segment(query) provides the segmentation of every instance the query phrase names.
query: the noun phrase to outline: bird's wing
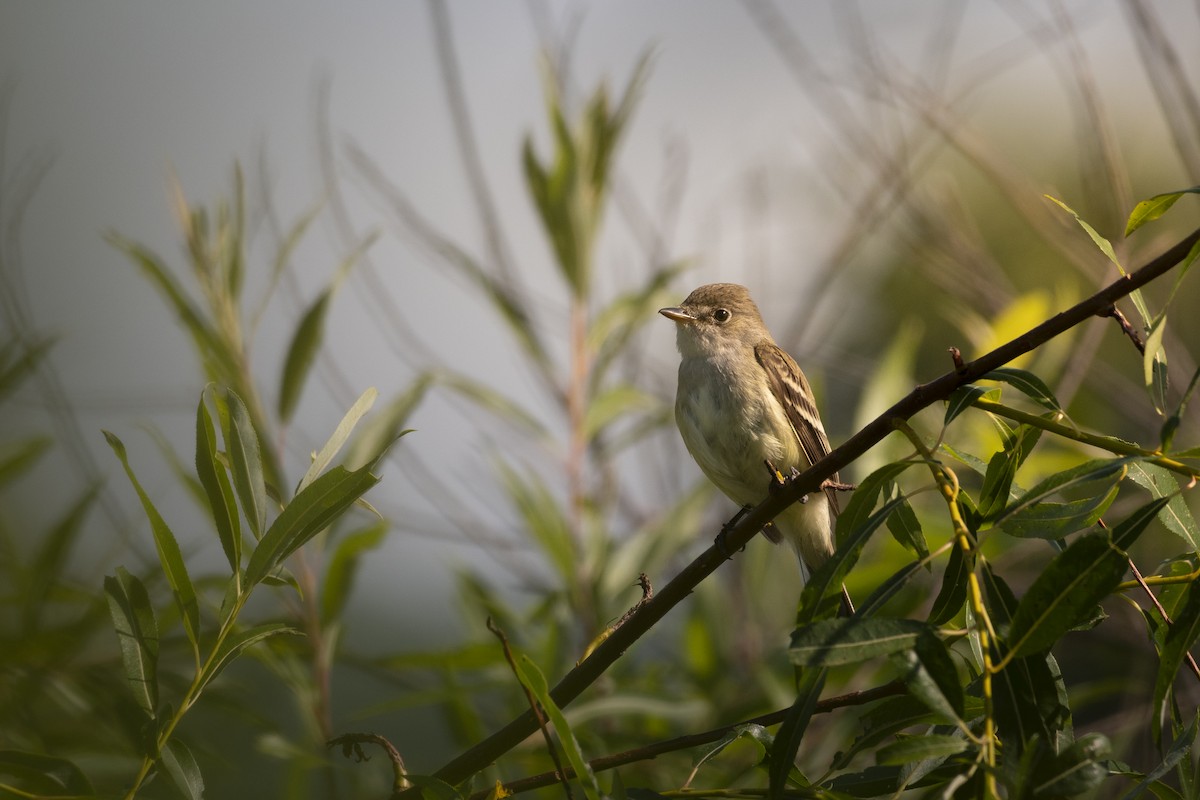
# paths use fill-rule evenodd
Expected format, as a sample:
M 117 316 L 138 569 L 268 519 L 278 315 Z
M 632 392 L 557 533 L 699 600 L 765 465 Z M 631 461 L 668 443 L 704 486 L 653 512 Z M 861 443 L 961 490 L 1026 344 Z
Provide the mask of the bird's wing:
M 801 448 L 810 465 L 815 463 L 829 453 L 831 448 L 813 399 L 813 393 L 802 371 L 792 357 L 772 342 L 763 342 L 755 347 L 755 357 L 766 373 L 771 391 L 783 407 L 790 422 L 798 437 Z M 835 490 L 827 488 L 826 492 L 835 514 L 840 510 Z M 837 473 L 830 477 L 834 482 L 839 480 Z

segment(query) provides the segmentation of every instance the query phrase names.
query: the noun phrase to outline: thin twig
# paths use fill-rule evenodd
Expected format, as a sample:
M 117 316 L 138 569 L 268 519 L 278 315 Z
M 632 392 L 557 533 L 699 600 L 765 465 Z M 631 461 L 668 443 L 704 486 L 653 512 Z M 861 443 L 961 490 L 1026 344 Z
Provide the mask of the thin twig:
M 789 711 L 790 707 L 738 722 L 722 726 L 698 733 L 672 738 L 641 747 L 591 759 L 588 763 L 594 773 L 641 761 L 650 760 L 667 753 L 688 749 L 721 740 L 739 727 L 750 725 L 770 726 L 782 722 Z M 817 703 L 814 713 L 828 713 L 840 708 L 862 705 L 888 697 L 903 694 L 905 690 L 902 681 L 893 681 L 887 684 L 867 690 L 856 691 L 822 700 Z M 558 779 L 555 773 L 543 773 L 512 781 L 503 785 L 505 792 L 516 794 L 550 785 Z M 495 789 L 489 789 L 472 794 L 467 800 L 484 800 Z M 567 778 L 574 777 L 573 768 L 568 767 Z
M 895 429 L 895 425 L 937 402 L 943 401 L 956 389 L 981 377 L 1087 320 L 1118 299 L 1143 286 L 1176 266 L 1200 238 L 1199 229 L 1132 274 L 1120 277 L 1100 291 L 996 349 L 928 383 L 919 386 L 841 445 L 742 517 L 736 525 L 725 529 L 724 550 L 715 544 L 705 550 L 590 655 L 561 679 L 550 695 L 560 707 L 567 705 L 603 674 L 632 645 L 672 609 L 690 595 L 696 586 L 728 559 L 726 553 L 742 547 L 781 511 L 819 488 L 821 483 L 871 449 Z M 534 714 L 528 711 L 456 757 L 434 773 L 439 779 L 455 785 L 479 771 L 524 740 L 538 725 Z
M 531 691 L 520 678 L 518 669 L 506 636 L 489 615 L 486 622 L 487 627 L 501 642 L 505 658 L 522 688 L 532 712 L 536 715 L 538 726 L 542 733 L 551 759 L 555 768 L 554 774 L 561 782 L 568 800 L 573 800 L 573 794 L 565 771 L 560 761 L 550 733 L 545 715 Z
M 383 749 L 389 758 L 393 769 L 393 791 L 398 792 L 409 788 L 404 762 L 399 752 L 389 740 L 380 734 L 372 733 L 349 733 L 330 739 L 326 743 L 327 747 L 341 746 L 344 757 L 349 758 L 353 756 L 358 763 L 369 759 L 362 747 L 363 743 L 375 744 Z
M 1163 606 L 1146 582 L 1133 560 L 1129 558 L 1129 565 L 1137 583 L 1141 586 L 1145 593 L 1161 615 L 1165 623 L 1168 627 L 1173 623 Z M 1200 679 L 1200 667 L 1190 652 L 1185 652 L 1186 660 L 1193 673 Z
M 1098 316 L 1105 317 L 1111 317 L 1116 320 L 1122 331 L 1133 343 L 1140 354 L 1144 355 L 1145 351 L 1145 345 L 1137 332 L 1126 317 L 1114 304 L 1098 312 Z

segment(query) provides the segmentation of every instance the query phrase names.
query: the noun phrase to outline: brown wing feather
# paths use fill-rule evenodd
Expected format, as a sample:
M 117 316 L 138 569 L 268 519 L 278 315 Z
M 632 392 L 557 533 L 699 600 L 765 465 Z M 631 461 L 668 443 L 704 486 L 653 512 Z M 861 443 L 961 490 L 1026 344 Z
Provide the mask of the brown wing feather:
M 810 464 L 814 464 L 830 452 L 830 445 L 821 423 L 819 413 L 814 403 L 812 391 L 802 371 L 792 357 L 772 342 L 763 342 L 755 347 L 755 357 L 767 375 L 771 391 L 784 408 L 790 422 L 798 437 L 801 448 Z M 835 514 L 840 512 L 836 490 L 827 489 L 826 494 Z M 840 477 L 835 473 L 830 479 L 837 482 Z

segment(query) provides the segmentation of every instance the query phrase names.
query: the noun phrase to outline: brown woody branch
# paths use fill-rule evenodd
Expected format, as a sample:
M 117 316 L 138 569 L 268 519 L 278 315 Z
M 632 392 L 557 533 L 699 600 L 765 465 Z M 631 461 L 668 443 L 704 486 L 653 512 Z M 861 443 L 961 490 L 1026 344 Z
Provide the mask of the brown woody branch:
M 598 679 L 623 653 L 728 558 L 726 553 L 737 551 L 780 512 L 803 497 L 818 490 L 822 482 L 855 460 L 891 433 L 895 424 L 946 398 L 958 388 L 980 378 L 1094 316 L 1106 314 L 1114 302 L 1164 274 L 1180 262 L 1200 238 L 1199 229 L 1138 270 L 1121 277 L 1092 296 L 986 354 L 916 388 L 841 445 L 725 529 L 724 548 L 711 546 L 696 558 L 588 656 L 564 676 L 551 692 L 552 700 L 564 707 Z M 455 785 L 488 766 L 538 728 L 532 711 L 527 711 L 487 738 L 460 754 L 434 773 L 437 778 Z M 407 798 L 412 790 L 394 795 Z
M 769 726 L 781 723 L 791 708 L 786 708 L 706 731 L 661 741 L 641 747 L 593 759 L 588 762 L 589 767 L 596 772 L 612 769 L 628 764 L 653 759 L 661 755 L 717 742 L 741 726 L 752 725 Z M 818 701 L 813 713 L 828 713 L 840 708 L 862 705 L 884 698 L 902 694 L 906 691 L 901 681 L 893 681 L 881 686 L 828 698 Z M 516 794 L 551 785 L 561 778 L 557 772 L 547 772 L 512 781 L 503 785 L 504 792 Z M 494 787 L 469 796 L 468 800 L 484 800 L 495 791 Z M 575 778 L 574 769 L 568 765 L 565 779 Z

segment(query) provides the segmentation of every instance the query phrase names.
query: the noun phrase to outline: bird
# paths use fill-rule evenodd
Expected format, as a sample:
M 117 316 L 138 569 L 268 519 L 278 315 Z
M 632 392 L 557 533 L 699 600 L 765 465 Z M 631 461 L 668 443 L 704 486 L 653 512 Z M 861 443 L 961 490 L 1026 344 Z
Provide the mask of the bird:
M 680 357 L 674 419 L 686 447 L 705 476 L 742 509 L 760 504 L 783 475 L 797 474 L 825 456 L 831 449 L 808 380 L 793 358 L 776 344 L 746 286 L 730 283 L 710 283 L 693 290 L 679 306 L 659 309 L 659 313 L 675 323 Z M 803 578 L 826 562 L 835 550 L 834 527 L 839 508 L 835 485 L 840 485 L 836 473 L 822 490 L 783 510 L 763 532 L 773 542 L 787 541 L 798 556 Z M 853 614 L 853 605 L 843 586 L 843 607 Z

